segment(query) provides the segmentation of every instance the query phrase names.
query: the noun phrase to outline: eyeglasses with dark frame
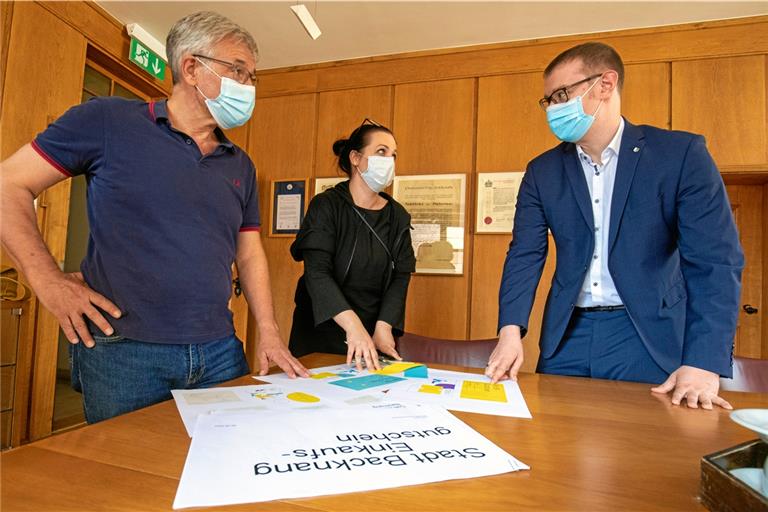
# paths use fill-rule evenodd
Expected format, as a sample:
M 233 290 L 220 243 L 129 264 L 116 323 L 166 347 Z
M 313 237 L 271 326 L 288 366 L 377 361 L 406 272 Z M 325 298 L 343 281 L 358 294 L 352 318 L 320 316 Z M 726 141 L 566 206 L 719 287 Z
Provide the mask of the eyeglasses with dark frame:
M 242 66 L 239 64 L 226 61 L 201 54 L 193 54 L 194 57 L 205 59 L 218 63 L 229 68 L 230 72 L 234 75 L 236 81 L 244 85 L 256 85 L 257 81 L 257 75 L 248 71 Z
M 548 96 L 541 98 L 538 103 L 543 110 L 545 110 L 552 104 L 559 104 L 569 101 L 569 96 L 568 91 L 573 89 L 575 87 L 605 74 L 601 72 L 587 77 L 572 84 L 568 85 L 556 90 Z

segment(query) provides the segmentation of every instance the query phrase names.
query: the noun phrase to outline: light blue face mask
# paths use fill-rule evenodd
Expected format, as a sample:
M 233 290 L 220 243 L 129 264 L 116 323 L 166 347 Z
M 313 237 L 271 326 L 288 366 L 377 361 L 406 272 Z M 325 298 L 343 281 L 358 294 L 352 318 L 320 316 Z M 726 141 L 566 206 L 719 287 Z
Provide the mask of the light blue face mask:
M 221 79 L 220 94 L 214 99 L 207 98 L 198 87 L 200 93 L 205 99 L 206 106 L 214 119 L 221 128 L 228 129 L 243 125 L 250 119 L 255 105 L 255 86 L 242 84 L 228 77 L 223 77 L 198 58 L 197 60 Z
M 395 175 L 395 157 L 372 155 L 368 157 L 368 169 L 364 172 L 360 173 L 363 180 L 373 192 L 379 193 L 392 183 Z
M 558 104 L 552 104 L 546 109 L 547 120 L 551 130 L 558 139 L 562 141 L 575 143 L 582 139 L 592 125 L 598 112 L 602 105 L 602 100 L 593 114 L 591 115 L 586 114 L 583 109 L 582 99 L 600 80 L 598 79 L 581 95 L 564 103 Z

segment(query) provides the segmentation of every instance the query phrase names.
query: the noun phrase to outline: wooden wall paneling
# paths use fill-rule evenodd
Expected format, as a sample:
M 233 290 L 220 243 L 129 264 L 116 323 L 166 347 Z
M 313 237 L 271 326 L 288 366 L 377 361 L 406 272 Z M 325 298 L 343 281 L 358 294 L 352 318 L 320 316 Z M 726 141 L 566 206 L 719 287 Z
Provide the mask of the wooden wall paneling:
M 9 44 L 13 13 L 13 2 L 0 2 L 0 117 L 2 117 L 2 97 L 4 93 L 4 85 L 6 80 L 7 60 Z
M 337 167 L 337 158 L 332 151 L 332 144 L 340 138 L 346 137 L 367 118 L 371 119 L 392 129 L 392 87 L 388 86 L 346 90 L 322 93 L 318 95 L 318 109 L 315 177 L 334 177 L 344 175 Z M 398 172 L 400 164 L 398 160 Z
M 398 139 L 398 155 L 397 170 L 399 174 L 428 174 L 458 172 L 469 172 L 473 166 L 472 158 L 474 121 L 474 81 L 470 79 L 462 79 L 402 85 L 395 86 L 394 131 Z
M 746 265 L 742 277 L 742 289 L 734 354 L 743 357 L 760 358 L 768 354 L 762 351 L 763 318 L 765 315 L 763 305 L 764 257 L 764 242 L 765 209 L 763 199 L 763 185 L 727 185 L 727 190 L 738 228 L 740 240 L 744 249 Z M 742 308 L 746 303 L 758 309 L 758 314 L 749 315 Z
M 625 66 L 625 77 L 624 86 L 621 96 L 621 105 L 622 115 L 630 122 L 636 125 L 645 124 L 667 129 L 671 128 L 671 111 L 670 107 L 671 93 L 670 63 L 650 63 L 648 64 L 634 64 Z
M 264 97 L 279 95 L 439 80 L 498 75 L 520 72 L 542 71 L 552 58 L 569 47 L 588 41 L 599 40 L 616 47 L 626 63 L 662 62 L 680 59 L 696 59 L 732 55 L 744 55 L 768 52 L 768 16 L 756 16 L 741 19 L 627 30 L 485 45 L 459 49 L 446 49 L 358 59 L 337 62 L 268 70 L 260 73 L 260 94 Z
M 753 55 L 752 56 L 728 57 L 672 63 L 672 128 L 703 134 L 707 139 L 708 148 L 719 166 L 761 164 L 767 163 L 766 122 L 766 55 Z
M 303 271 L 303 266 L 290 257 L 289 248 L 294 238 L 268 237 L 271 180 L 280 179 L 311 177 L 314 164 L 316 94 L 309 94 L 272 98 L 259 100 L 251 123 L 250 140 L 251 152 L 257 167 L 262 228 L 261 235 L 270 268 L 271 283 L 277 321 L 284 339 L 287 343 L 291 328 L 294 303 L 293 299 L 297 281 Z M 249 321 L 248 352 L 253 355 L 256 341 L 256 323 Z M 253 371 L 257 370 L 259 364 L 254 360 L 249 358 Z
M 86 37 L 91 44 L 108 53 L 128 66 L 136 66 L 128 61 L 130 39 L 123 25 L 116 19 L 94 2 L 76 1 L 63 2 L 59 1 L 38 1 L 37 3 Z M 136 77 L 147 82 L 154 87 L 170 91 L 172 87 L 172 79 L 169 67 L 164 81 L 160 81 L 143 72 L 136 73 Z
M 36 3 L 14 3 L 13 19 L 6 72 L 15 79 L 5 84 L 3 103 L 2 141 L 0 145 L 0 158 L 4 159 L 30 140 L 48 124 L 71 106 L 79 103 L 86 52 L 86 39 Z M 35 337 L 34 365 L 36 369 L 32 383 L 32 389 L 29 436 L 33 440 L 50 434 L 53 409 L 57 344 L 59 329 L 56 319 L 43 308 L 39 308 Z M 38 212 L 40 225 L 44 238 L 56 261 L 63 261 L 66 242 L 70 181 L 66 180 L 40 195 Z M 31 338 L 19 342 L 32 344 Z M 57 87 L 50 87 L 53 80 Z
M 472 307 L 470 338 L 475 339 L 495 338 L 498 319 L 498 294 L 504 262 L 511 237 L 504 235 L 475 235 L 473 262 Z M 525 356 L 521 371 L 534 372 L 539 355 L 539 341 L 546 298 L 550 290 L 556 262 L 556 253 L 554 241 L 550 235 L 548 255 L 536 293 L 528 324 L 528 332 L 524 340 Z
M 559 142 L 550 131 L 546 119 L 546 113 L 538 106 L 538 101 L 543 95 L 543 78 L 540 72 L 480 78 L 479 85 L 477 143 L 477 172 L 524 171 L 528 162 L 539 154 L 556 146 Z
M 409 288 L 406 315 L 406 330 L 417 334 L 441 338 L 464 339 L 468 336 L 468 305 L 471 264 L 470 223 L 472 185 L 474 124 L 475 120 L 475 80 L 463 79 L 396 86 L 393 124 L 398 143 L 398 156 L 397 171 L 398 175 L 457 173 L 467 173 L 464 252 L 464 274 L 460 276 L 447 276 L 414 274 Z
M 70 106 L 79 103 L 85 52 L 85 39 L 34 3 L 19 2 L 14 4 L 14 18 L 10 36 L 6 74 L 15 78 L 5 84 L 2 113 L 2 124 L 0 142 L 0 159 L 4 160 L 29 141 Z

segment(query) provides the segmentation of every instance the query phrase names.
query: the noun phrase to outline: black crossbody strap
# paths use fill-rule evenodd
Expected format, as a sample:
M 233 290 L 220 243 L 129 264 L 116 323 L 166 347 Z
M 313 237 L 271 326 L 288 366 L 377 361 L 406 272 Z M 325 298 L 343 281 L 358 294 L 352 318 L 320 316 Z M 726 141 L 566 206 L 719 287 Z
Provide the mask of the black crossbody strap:
M 386 252 L 390 259 L 392 269 L 396 268 L 395 267 L 395 261 L 393 256 L 391 252 L 387 246 L 372 226 L 368 222 L 363 215 L 358 209 L 353 206 L 352 208 L 371 232 L 372 232 L 374 236 L 379 242 L 382 246 Z

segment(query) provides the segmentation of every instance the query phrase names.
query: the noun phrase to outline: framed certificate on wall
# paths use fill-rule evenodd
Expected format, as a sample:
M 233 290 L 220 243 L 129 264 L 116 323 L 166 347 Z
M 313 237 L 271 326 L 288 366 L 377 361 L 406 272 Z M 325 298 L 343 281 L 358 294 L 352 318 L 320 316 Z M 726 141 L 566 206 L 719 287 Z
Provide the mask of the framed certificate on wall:
M 293 236 L 298 233 L 303 220 L 307 202 L 308 179 L 291 179 L 287 180 L 275 180 L 271 181 L 270 224 L 269 236 Z
M 464 239 L 465 231 L 465 204 L 466 174 L 435 174 L 427 175 L 397 176 L 394 181 L 393 197 L 407 209 L 412 218 L 412 240 L 416 262 L 416 272 L 430 274 L 448 274 L 459 275 L 463 274 Z
M 515 172 L 478 173 L 477 192 L 477 207 L 475 232 L 479 234 L 486 233 L 494 233 L 511 234 L 515 212 L 517 196 L 524 172 Z

